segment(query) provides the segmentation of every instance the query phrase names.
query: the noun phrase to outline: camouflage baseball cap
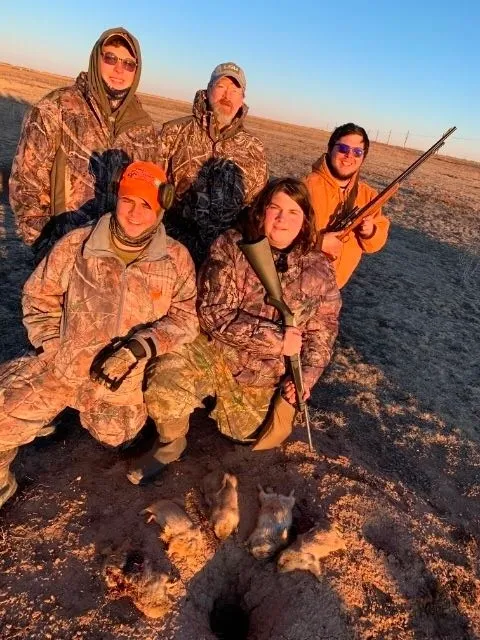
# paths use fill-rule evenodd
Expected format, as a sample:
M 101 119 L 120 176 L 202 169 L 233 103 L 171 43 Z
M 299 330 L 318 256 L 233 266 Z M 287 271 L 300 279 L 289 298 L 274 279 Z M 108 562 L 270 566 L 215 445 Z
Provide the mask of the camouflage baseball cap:
M 127 44 L 127 48 L 130 49 L 132 54 L 136 57 L 136 48 L 134 43 L 131 38 L 130 34 L 124 30 L 121 29 L 117 32 L 109 33 L 109 34 L 102 43 L 102 48 L 108 45 L 110 41 L 118 39 L 123 40 Z
M 216 66 L 211 75 L 209 84 L 213 85 L 222 77 L 226 76 L 231 77 L 236 80 L 244 91 L 246 90 L 246 80 L 245 75 L 242 69 L 238 65 L 233 62 L 226 62 L 220 64 Z

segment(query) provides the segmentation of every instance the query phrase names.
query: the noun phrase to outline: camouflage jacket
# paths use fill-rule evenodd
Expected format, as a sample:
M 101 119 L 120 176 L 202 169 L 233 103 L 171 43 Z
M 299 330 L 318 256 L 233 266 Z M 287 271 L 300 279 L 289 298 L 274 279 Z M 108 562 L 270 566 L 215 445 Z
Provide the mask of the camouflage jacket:
M 153 124 L 132 126 L 115 137 L 93 96 L 89 93 L 86 74 L 81 72 L 73 86 L 55 90 L 43 98 L 29 111 L 24 122 L 9 182 L 10 203 L 15 215 L 19 232 L 27 244 L 33 244 L 43 232 L 46 237 L 56 227 L 58 238 L 69 230 L 97 219 L 101 214 L 113 209 L 113 194 L 109 192 L 109 183 L 116 168 L 134 160 L 156 161 L 156 136 Z M 59 214 L 63 214 L 54 220 L 50 220 Z
M 206 256 L 210 245 L 216 237 L 233 226 L 242 208 L 251 201 L 266 183 L 268 175 L 266 159 L 262 142 L 243 128 L 248 109 L 245 104 L 228 128 L 219 132 L 211 112 L 207 110 L 206 91 L 200 90 L 196 94 L 193 106 L 193 115 L 168 122 L 163 125 L 160 138 L 160 152 L 169 180 L 176 188 L 176 202 L 165 218 L 167 232 L 187 246 L 197 264 L 201 263 Z
M 235 378 L 241 383 L 252 386 L 271 386 L 277 384 L 285 372 L 284 359 L 282 352 L 284 334 L 278 312 L 264 301 L 265 290 L 237 244 L 241 237 L 237 231 L 230 230 L 218 238 L 213 244 L 209 255 L 200 272 L 198 280 L 198 305 L 200 326 L 214 341 L 216 345 L 223 353 Z M 335 282 L 335 276 L 328 260 L 316 250 L 302 256 L 297 246 L 288 254 L 288 269 L 279 275 L 286 303 L 295 314 L 297 324 L 302 332 L 302 347 L 301 356 L 306 387 L 310 389 L 319 377 L 331 358 L 332 348 L 338 332 L 338 318 L 341 305 L 340 294 Z
M 133 335 L 145 339 L 152 339 L 159 355 L 194 339 L 198 333 L 198 322 L 195 308 L 196 298 L 195 272 L 193 263 L 185 247 L 167 236 L 162 224 L 142 255 L 127 267 L 111 248 L 109 227 L 110 215 L 106 214 L 94 225 L 74 230 L 61 239 L 28 279 L 23 290 L 24 323 L 31 343 L 37 348 L 42 347 L 45 354 L 53 358 L 54 372 L 68 383 L 76 385 L 89 376 L 89 369 L 95 355 L 115 337 L 121 338 Z M 127 390 L 124 382 L 122 389 Z

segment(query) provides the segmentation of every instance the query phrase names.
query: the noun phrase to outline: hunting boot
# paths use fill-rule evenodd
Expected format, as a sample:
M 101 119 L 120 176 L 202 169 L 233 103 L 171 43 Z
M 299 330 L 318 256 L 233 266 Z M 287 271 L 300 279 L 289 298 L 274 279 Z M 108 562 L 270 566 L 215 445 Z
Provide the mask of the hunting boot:
M 0 509 L 9 498 L 13 496 L 17 489 L 17 483 L 14 474 L 10 471 L 9 467 L 17 452 L 17 448 L 11 450 L 0 452 Z
M 156 425 L 158 430 L 161 435 L 156 438 L 151 449 L 142 456 L 132 463 L 130 470 L 127 473 L 127 477 L 132 484 L 139 485 L 143 485 L 154 480 L 164 469 L 169 464 L 179 459 L 186 447 L 187 443 L 185 435 L 188 430 L 189 416 L 164 422 L 160 425 Z M 172 440 L 168 442 L 163 442 L 168 437 L 172 437 Z
M 269 412 L 265 421 L 261 428 L 252 450 L 266 450 L 280 446 L 290 435 L 292 431 L 295 414 L 295 407 L 282 397 L 281 393 L 277 393 L 273 402 L 273 406 Z

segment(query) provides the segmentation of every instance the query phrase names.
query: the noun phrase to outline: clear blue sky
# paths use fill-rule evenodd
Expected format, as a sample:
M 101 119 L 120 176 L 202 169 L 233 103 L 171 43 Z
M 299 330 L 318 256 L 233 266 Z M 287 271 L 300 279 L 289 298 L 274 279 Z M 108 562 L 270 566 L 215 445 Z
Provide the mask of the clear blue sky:
M 196 89 L 205 87 L 212 69 L 219 62 L 233 60 L 243 67 L 247 76 L 247 101 L 253 114 L 330 129 L 343 122 L 354 121 L 369 129 L 371 137 L 385 141 L 391 129 L 391 141 L 402 143 L 409 130 L 409 147 L 426 148 L 450 126 L 456 125 L 459 129 L 444 150 L 450 154 L 480 160 L 480 132 L 473 122 L 480 109 L 480 48 L 479 44 L 480 4 L 477 0 L 439 0 L 365 1 L 343 0 L 326 2 L 245 0 L 241 2 L 180 0 L 170 3 L 141 0 L 88 0 L 72 2 L 32 2 L 13 0 L 2 5 L 0 16 L 0 60 L 73 76 L 87 67 L 90 50 L 100 33 L 107 28 L 123 25 L 138 37 L 144 60 L 141 90 L 169 97 L 191 100 Z

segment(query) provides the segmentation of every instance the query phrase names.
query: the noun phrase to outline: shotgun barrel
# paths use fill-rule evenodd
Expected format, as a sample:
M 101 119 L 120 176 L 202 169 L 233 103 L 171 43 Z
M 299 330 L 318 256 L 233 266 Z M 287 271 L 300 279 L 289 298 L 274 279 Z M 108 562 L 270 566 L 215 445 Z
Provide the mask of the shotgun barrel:
M 343 212 L 336 216 L 330 225 L 327 226 L 326 232 L 345 232 L 339 237 L 343 238 L 350 231 L 360 224 L 364 217 L 377 210 L 396 193 L 401 183 L 431 156 L 439 150 L 444 145 L 446 140 L 457 128 L 454 126 L 449 129 L 426 151 L 382 191 L 369 202 L 361 208 L 355 207 L 349 211 Z

